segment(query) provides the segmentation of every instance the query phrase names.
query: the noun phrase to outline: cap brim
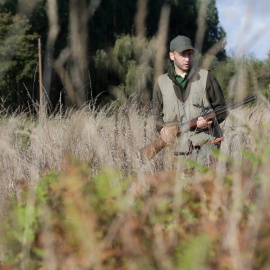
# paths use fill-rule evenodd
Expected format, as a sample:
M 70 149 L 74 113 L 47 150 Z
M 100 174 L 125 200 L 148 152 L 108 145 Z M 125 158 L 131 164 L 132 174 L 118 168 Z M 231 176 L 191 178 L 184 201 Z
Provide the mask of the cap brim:
M 181 53 L 187 50 L 194 50 L 192 51 L 196 50 L 191 46 L 187 46 L 187 47 L 178 48 L 173 51 L 175 51 L 179 53 Z

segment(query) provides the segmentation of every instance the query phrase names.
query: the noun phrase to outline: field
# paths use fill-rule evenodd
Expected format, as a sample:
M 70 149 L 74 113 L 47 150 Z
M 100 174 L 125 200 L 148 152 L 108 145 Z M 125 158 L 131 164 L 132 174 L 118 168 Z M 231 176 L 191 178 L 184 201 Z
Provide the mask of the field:
M 195 164 L 195 169 L 189 169 L 192 163 L 180 159 L 176 167 L 169 147 L 165 148 L 152 160 L 143 163 L 138 156 L 138 150 L 157 138 L 152 117 L 148 110 L 138 110 L 135 103 L 131 102 L 119 107 L 112 105 L 101 110 L 87 107 L 79 111 L 71 111 L 53 116 L 42 121 L 22 113 L 9 116 L 2 113 L 0 135 L 0 177 L 1 185 L 0 196 L 1 208 L 0 269 L 183 269 L 270 269 L 270 213 L 269 206 L 270 183 L 269 104 L 260 99 L 251 106 L 244 106 L 233 111 L 222 126 L 224 137 L 220 153 L 214 153 L 216 161 L 212 168 L 202 168 Z
M 225 56 L 226 34 L 219 21 L 216 1 L 149 1 L 145 0 L 107 1 L 94 0 L 90 1 L 2 1 L 0 5 L 0 56 L 1 60 L 0 83 L 0 270 L 34 270 L 38 269 L 61 270 L 204 270 L 270 270 L 270 81 L 270 54 L 263 61 L 240 53 L 245 46 L 253 47 L 267 30 L 264 25 L 249 40 L 246 46 L 244 37 L 250 37 L 252 23 L 251 12 L 257 11 L 251 0 L 247 14 L 241 9 L 241 19 L 246 21 L 242 33 L 237 32 L 238 49 Z M 224 136 L 220 151 L 213 150 L 214 161 L 208 169 L 186 159 L 174 159 L 171 146 L 166 147 L 151 160 L 143 162 L 138 151 L 158 138 L 149 104 L 154 83 L 159 75 L 165 72 L 169 64 L 168 53 L 168 39 L 177 33 L 189 35 L 195 43 L 194 64 L 211 70 L 216 77 L 228 102 L 255 92 L 258 96 L 258 101 L 233 110 L 221 126 Z M 268 19 L 267 10 L 261 5 L 262 18 Z M 45 110 L 51 115 L 44 117 Z

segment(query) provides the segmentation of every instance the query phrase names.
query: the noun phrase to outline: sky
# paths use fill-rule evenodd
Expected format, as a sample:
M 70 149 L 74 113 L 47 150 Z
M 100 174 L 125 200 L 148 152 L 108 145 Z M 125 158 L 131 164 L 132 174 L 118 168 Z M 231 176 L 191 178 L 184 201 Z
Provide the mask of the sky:
M 218 10 L 220 24 L 223 27 L 227 34 L 227 44 L 225 48 L 229 56 L 241 57 L 243 55 L 252 56 L 258 59 L 263 60 L 267 58 L 270 51 L 270 0 L 216 0 L 216 6 Z

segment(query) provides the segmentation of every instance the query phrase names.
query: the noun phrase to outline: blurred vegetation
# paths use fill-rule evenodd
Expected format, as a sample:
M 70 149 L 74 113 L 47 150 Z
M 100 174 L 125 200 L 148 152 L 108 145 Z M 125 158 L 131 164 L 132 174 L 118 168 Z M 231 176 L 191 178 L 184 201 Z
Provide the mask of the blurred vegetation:
M 237 94 L 242 93 L 250 94 L 251 93 L 258 93 L 264 95 L 269 101 L 270 81 L 270 53 L 266 60 L 259 60 L 251 56 L 249 57 L 245 56 L 240 59 L 230 58 L 229 57 L 225 60 L 221 62 L 217 61 L 213 61 L 212 65 L 210 67 L 213 73 L 217 78 L 224 92 L 225 96 L 232 99 L 236 97 Z M 241 81 L 241 87 L 237 82 Z M 242 86 L 245 89 L 241 89 Z
M 178 174 L 172 171 L 146 176 L 147 187 L 141 183 L 137 174 L 130 174 L 129 178 L 124 178 L 121 172 L 107 166 L 102 168 L 97 175 L 89 175 L 89 168 L 87 164 L 70 159 L 62 173 L 52 171 L 43 176 L 34 189 L 23 183 L 21 191 L 10 198 L 7 217 L 2 221 L 0 249 L 2 247 L 1 262 L 3 269 L 48 269 L 180 269 L 235 269 L 235 264 L 243 266 L 248 265 L 255 269 L 262 269 L 269 266 L 269 243 L 270 238 L 269 223 L 270 213 L 267 207 L 269 200 L 269 186 L 264 169 L 269 159 L 269 146 L 259 156 L 260 162 L 253 163 L 254 158 L 258 161 L 257 154 L 246 151 L 245 160 L 255 165 L 248 170 L 244 164 L 237 166 L 238 179 L 233 178 L 234 171 L 228 171 L 220 184 L 222 195 L 216 206 L 217 195 L 216 183 L 218 175 L 211 171 L 200 175 L 200 182 L 192 181 L 190 175 Z M 249 194 L 242 194 L 239 198 L 235 197 L 241 184 L 248 188 Z M 257 240 L 247 238 L 258 230 Z M 258 216 L 260 221 L 255 224 L 251 221 Z M 236 248 L 238 253 L 230 254 Z M 257 176 L 254 170 L 261 171 Z M 239 180 L 239 184 L 231 182 Z

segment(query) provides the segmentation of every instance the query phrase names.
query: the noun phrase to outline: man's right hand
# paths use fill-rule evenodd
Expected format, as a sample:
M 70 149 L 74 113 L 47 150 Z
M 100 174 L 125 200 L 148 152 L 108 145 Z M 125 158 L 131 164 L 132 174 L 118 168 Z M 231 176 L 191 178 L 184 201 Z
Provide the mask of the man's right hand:
M 163 127 L 160 132 L 161 136 L 161 137 L 166 143 L 167 144 L 169 145 L 173 143 L 176 137 L 178 131 L 178 127 L 176 126 L 171 126 L 169 127 Z

